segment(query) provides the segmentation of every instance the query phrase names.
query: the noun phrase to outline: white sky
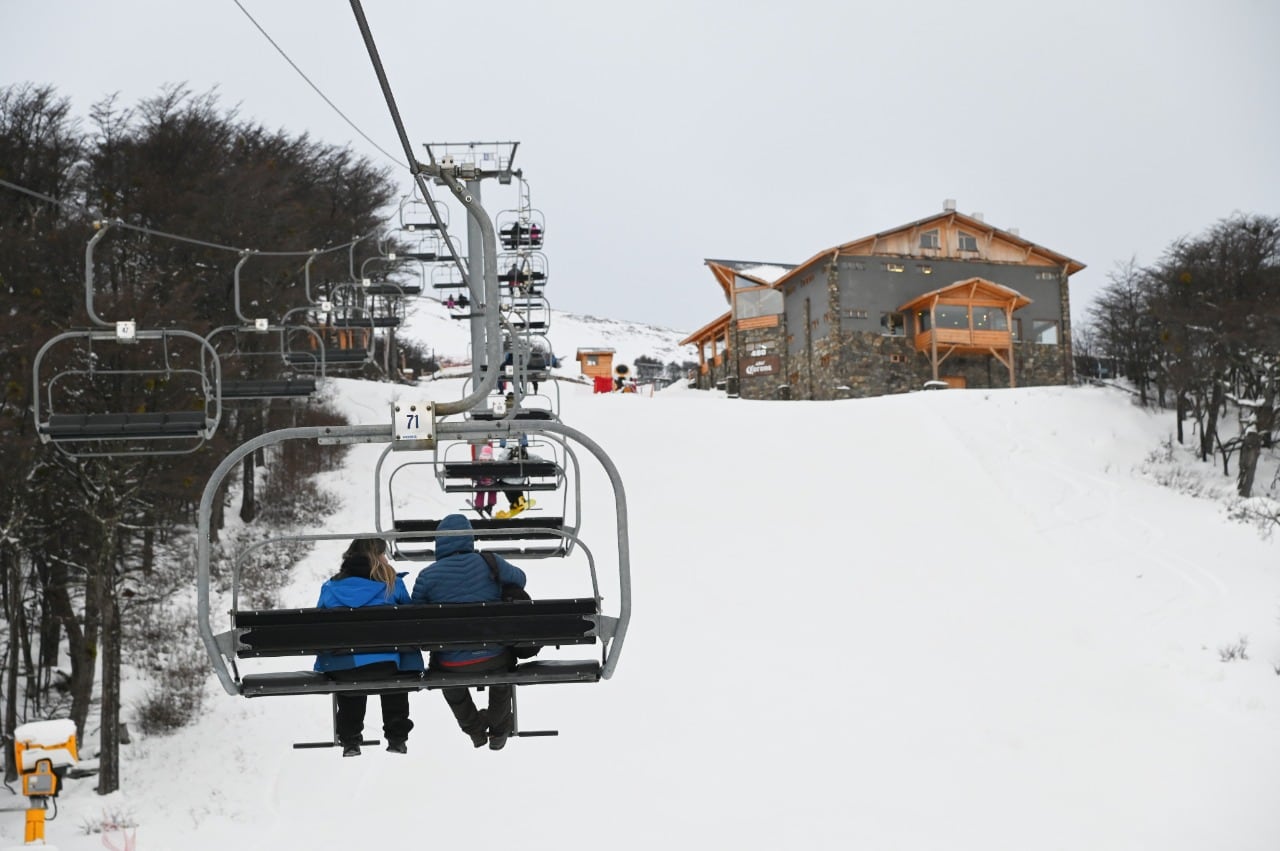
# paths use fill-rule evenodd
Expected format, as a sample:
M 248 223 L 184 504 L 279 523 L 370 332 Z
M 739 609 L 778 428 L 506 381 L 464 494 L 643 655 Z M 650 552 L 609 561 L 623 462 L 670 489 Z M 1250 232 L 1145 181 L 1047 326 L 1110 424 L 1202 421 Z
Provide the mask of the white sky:
M 1077 317 L 1118 260 L 1154 261 L 1173 238 L 1198 232 L 1232 211 L 1280 214 L 1280 162 L 1272 147 L 1280 132 L 1280 64 L 1273 53 L 1280 8 L 1273 0 L 1079 2 L 1029 6 L 1022 2 L 863 4 L 827 2 L 492 2 L 478 6 L 386 0 L 365 6 L 412 141 L 517 140 L 535 203 L 545 214 L 552 275 L 548 295 L 558 309 L 631 319 L 690 331 L 724 311 L 720 290 L 702 264 L 704 257 L 796 263 L 827 247 L 940 211 L 943 198 L 1090 266 L 1072 279 Z M 91 102 L 115 90 L 130 104 L 170 81 L 185 81 L 199 92 L 215 86 L 248 117 L 376 154 L 302 81 L 231 2 L 0 2 L 7 37 L 0 55 L 0 81 L 52 82 L 84 113 Z M 244 0 L 246 7 L 313 80 L 368 134 L 397 155 L 400 151 L 348 3 Z
M 243 699 L 226 695 L 211 677 L 200 723 L 169 737 L 139 737 L 123 750 L 122 792 L 98 798 L 91 778 L 72 782 L 46 835 L 62 851 L 102 848 L 85 827 L 120 815 L 138 823 L 136 851 L 451 846 L 557 849 L 597 842 L 616 849 L 680 848 L 1025 851 L 1029 849 L 1274 851 L 1280 844 L 1280 705 L 1277 543 L 1225 518 L 1220 469 L 1177 454 L 1171 464 L 1146 460 L 1171 432 L 1172 414 L 1139 411 L 1121 390 L 1061 387 L 916 393 L 870 400 L 792 404 L 741 401 L 677 386 L 655 395 L 597 395 L 566 383 L 561 395 L 563 419 L 601 443 L 625 478 L 635 609 L 616 675 L 606 683 L 520 689 L 522 728 L 561 730 L 559 739 L 514 739 L 502 753 L 472 750 L 437 692 L 411 696 L 414 731 L 405 758 L 372 747 L 356 760 L 330 750 L 293 751 L 291 742 L 325 740 L 331 733 L 327 698 Z M 354 533 L 372 530 L 374 463 L 382 446 L 362 445 L 326 481 L 343 502 L 317 529 Z M 332 383 L 342 407 L 359 422 L 382 422 L 393 395 L 457 399 L 458 380 L 406 387 L 344 380 Z M 583 537 L 601 561 L 607 607 L 614 607 L 611 503 L 593 464 L 584 463 Z M 308 607 L 336 565 L 344 542 L 331 542 L 298 564 L 283 603 Z M 584 580 L 578 564 L 524 561 L 535 594 Z M 462 502 L 406 475 L 394 498 L 446 511 Z M 0 813 L 0 848 L 21 841 L 22 813 Z M 1157 476 L 1204 485 L 1199 499 L 1156 483 Z M 1250 658 L 1223 663 L 1219 651 L 1243 637 Z M 380 736 L 380 712 L 372 702 L 365 733 Z M 649 347 L 617 333 L 619 352 Z M 131 680 L 125 718 L 141 686 Z
M 690 331 L 719 315 L 725 304 L 703 258 L 797 263 L 825 248 L 941 211 L 943 198 L 1090 266 L 1074 277 L 1073 312 L 1078 318 L 1117 261 L 1153 262 L 1175 237 L 1197 233 L 1235 210 L 1279 215 L 1280 64 L 1271 43 L 1280 28 L 1280 6 L 1268 0 L 1085 1 L 1034 8 L 1015 0 L 900 5 L 722 0 L 613 4 L 496 0 L 482 6 L 386 0 L 364 4 L 412 141 L 521 141 L 517 158 L 547 219 L 553 305 L 564 310 L 629 319 Z M 185 81 L 199 92 L 217 86 L 226 103 L 267 125 L 352 145 L 385 161 L 295 74 L 230 0 L 189 5 L 146 1 L 35 3 L 0 0 L 6 34 L 0 80 L 53 83 L 82 110 L 111 91 L 131 104 L 166 82 Z M 378 144 L 399 155 L 399 147 L 348 3 L 242 2 L 291 57 Z

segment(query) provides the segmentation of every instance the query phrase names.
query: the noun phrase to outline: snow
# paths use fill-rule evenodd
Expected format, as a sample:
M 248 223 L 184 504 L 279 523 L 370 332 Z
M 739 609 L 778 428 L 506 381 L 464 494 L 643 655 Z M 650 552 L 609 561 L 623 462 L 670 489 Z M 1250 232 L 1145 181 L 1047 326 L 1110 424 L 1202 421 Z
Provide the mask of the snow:
M 58 746 L 66 743 L 69 738 L 75 734 L 75 724 L 68 719 L 56 719 L 54 720 L 31 722 L 17 726 L 14 731 L 14 740 L 25 744 L 47 746 Z
M 743 267 L 735 270 L 738 275 L 752 278 L 767 284 L 772 284 L 784 275 L 791 271 L 793 267 L 785 267 L 768 264 L 759 264 L 761 265 Z
M 644 355 L 658 359 L 664 365 L 673 362 L 697 361 L 696 349 L 691 346 L 679 346 L 677 341 L 687 335 L 688 331 L 676 331 L 636 323 L 571 314 L 551 309 L 549 327 L 545 333 L 561 363 L 561 367 L 555 371 L 559 376 L 576 377 L 580 368 L 573 355 L 580 349 L 610 348 L 617 352 L 613 362 L 632 365 L 637 357 Z M 470 321 L 451 319 L 448 312 L 438 301 L 423 298 L 413 301 L 414 305 L 401 333 L 406 337 L 420 339 L 439 356 L 448 356 L 470 361 Z
M 23 745 L 21 771 L 32 771 L 42 761 L 47 760 L 52 768 L 76 765 L 75 753 L 65 746 L 75 736 L 75 724 L 68 719 L 55 719 L 53 720 L 31 722 L 16 726 L 14 733 L 14 741 Z
M 1099 387 L 956 390 L 833 402 L 755 402 L 675 386 L 655 393 L 593 395 L 587 387 L 561 383 L 562 419 L 603 445 L 624 477 L 630 517 L 633 618 L 614 678 L 599 684 L 521 688 L 520 726 L 561 731 L 557 738 L 514 739 L 502 752 L 472 749 L 438 693 L 416 693 L 407 757 L 368 747 L 359 759 L 342 759 L 334 749 L 293 750 L 290 743 L 330 737 L 329 701 L 318 697 L 246 699 L 225 695 L 210 676 L 205 713 L 188 729 L 123 745 L 122 791 L 97 797 L 93 778 L 71 779 L 45 835 L 63 851 L 103 847 L 88 825 L 136 822 L 138 849 L 419 847 L 422 843 L 547 849 L 603 842 L 614 848 L 869 849 L 1273 851 L 1280 846 L 1280 622 L 1277 542 L 1227 518 L 1221 499 L 1198 498 L 1160 483 L 1155 459 L 1174 428 L 1171 413 L 1139 410 L 1122 391 Z M 371 528 L 376 446 L 355 446 L 326 484 L 344 503 L 317 531 Z M 381 422 L 395 397 L 457 398 L 462 380 L 425 381 L 413 388 L 340 379 L 328 385 L 341 405 L 360 422 Z M 346 543 L 326 540 L 297 565 L 283 604 L 308 606 Z M 602 476 L 584 475 L 584 539 L 606 554 L 611 541 Z M 548 562 L 525 562 L 534 594 L 555 584 Z M 1222 486 L 1221 468 L 1179 458 L 1186 474 Z M 21 838 L 21 811 L 0 814 L 0 843 Z M 608 346 L 644 354 L 645 338 L 626 339 L 621 322 Z M 551 332 L 558 352 L 603 341 L 562 338 L 559 314 Z M 380 736 L 377 700 L 370 702 L 366 734 Z M 1243 637 L 1248 658 L 1222 659 Z

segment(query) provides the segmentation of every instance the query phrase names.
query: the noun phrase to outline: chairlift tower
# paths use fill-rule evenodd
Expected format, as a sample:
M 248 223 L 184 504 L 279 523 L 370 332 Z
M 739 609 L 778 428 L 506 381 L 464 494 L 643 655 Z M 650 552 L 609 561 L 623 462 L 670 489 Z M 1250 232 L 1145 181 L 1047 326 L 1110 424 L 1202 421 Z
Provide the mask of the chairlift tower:
M 519 142 L 438 142 L 424 144 L 429 162 L 423 165 L 424 171 L 442 185 L 444 174 L 461 181 L 477 206 L 482 206 L 481 181 L 486 178 L 495 178 L 504 186 L 523 175 L 511 167 Z M 484 283 L 486 275 L 496 275 L 497 270 L 485 268 L 481 227 L 473 214 L 468 210 L 467 231 L 467 246 L 468 262 L 467 283 L 472 305 L 470 324 L 472 352 L 472 380 L 478 384 L 487 344 L 485 312 L 498 306 L 484 303 Z

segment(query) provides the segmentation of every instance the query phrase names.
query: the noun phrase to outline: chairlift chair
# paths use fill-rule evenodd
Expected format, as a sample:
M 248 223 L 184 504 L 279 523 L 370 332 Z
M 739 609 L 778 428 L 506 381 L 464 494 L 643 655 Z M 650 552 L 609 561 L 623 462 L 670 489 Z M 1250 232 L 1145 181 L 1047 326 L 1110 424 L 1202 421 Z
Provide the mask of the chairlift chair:
M 540 221 L 519 217 L 498 226 L 499 242 L 504 249 L 515 250 L 526 248 L 538 249 L 543 246 L 544 227 Z
M 311 333 L 305 335 L 293 334 L 286 338 L 284 359 L 295 370 L 322 377 L 336 373 L 362 370 L 367 365 L 376 365 L 370 335 L 349 327 L 337 327 L 327 318 L 333 310 L 327 311 L 300 307 L 285 314 L 286 324 L 296 311 L 305 312 L 316 324 L 307 326 Z
M 510 301 L 504 300 L 501 309 L 504 317 L 515 333 L 534 333 L 545 336 L 550 327 L 551 310 L 546 297 L 540 294 L 527 294 Z
M 216 328 L 204 337 L 221 360 L 221 398 L 224 405 L 246 401 L 295 400 L 313 397 L 318 389 L 318 378 L 323 376 L 322 370 L 298 369 L 298 364 L 289 362 L 290 338 L 299 334 L 309 336 L 314 350 L 323 344 L 314 329 L 307 326 L 264 326 L 227 325 Z
M 116 331 L 67 331 L 45 342 L 33 361 L 33 415 L 39 439 L 76 458 L 138 454 L 164 455 L 193 453 L 212 437 L 221 421 L 221 371 L 216 355 L 201 336 L 181 329 L 137 330 L 128 322 Z
M 466 289 L 468 285 L 459 269 L 453 265 L 437 265 L 432 268 L 431 275 L 431 287 L 436 290 L 455 289 Z
M 447 228 L 449 221 L 449 207 L 414 196 L 406 196 L 399 204 L 397 219 L 401 231 L 411 233 L 427 231 L 439 231 L 441 223 Z M 433 204 L 436 213 L 440 218 L 440 224 L 437 223 L 432 211 Z
M 505 298 L 524 293 L 539 294 L 547 282 L 549 274 L 549 265 L 545 254 L 540 251 L 521 251 L 499 253 L 495 261 L 501 294 Z
M 556 491 L 541 490 L 533 508 L 511 518 L 472 517 L 471 522 L 474 529 L 494 533 L 477 544 L 507 558 L 535 558 L 562 557 L 571 553 L 581 514 L 578 457 L 566 442 L 544 434 L 531 442 L 525 433 L 508 445 L 525 447 L 529 454 L 551 460 L 564 485 Z M 379 532 L 434 533 L 443 514 L 458 510 L 456 493 L 467 492 L 444 488 L 449 479 L 443 466 L 447 457 L 465 455 L 469 445 L 441 448 L 438 444 L 427 459 L 404 459 L 405 453 L 393 453 L 390 447 L 382 453 L 375 468 L 375 525 Z M 396 540 L 393 550 L 394 558 L 418 561 L 434 558 L 430 535 L 411 535 Z M 523 477 L 513 475 L 489 487 L 478 486 L 473 490 L 527 491 Z M 399 462 L 385 477 L 386 487 L 381 487 L 387 462 L 393 458 Z M 434 490 L 423 489 L 429 480 L 437 482 Z M 390 524 L 384 524 L 384 504 L 390 517 Z M 440 508 L 454 503 L 453 510 Z M 490 475 L 497 471 L 482 470 Z
M 590 682 L 608 679 L 615 670 L 630 617 L 630 574 L 626 500 L 618 473 L 604 451 L 584 434 L 556 422 L 527 434 L 547 434 L 583 447 L 601 464 L 613 489 L 618 600 L 608 608 L 600 585 L 598 560 L 577 527 L 543 528 L 543 532 L 572 540 L 572 548 L 588 573 L 591 592 L 572 597 L 515 602 L 376 606 L 356 609 L 289 608 L 265 610 L 240 609 L 241 578 L 257 553 L 267 546 L 381 536 L 397 548 L 403 539 L 430 540 L 457 533 L 431 528 L 410 531 L 382 530 L 286 536 L 266 540 L 238 552 L 216 572 L 230 581 L 231 611 L 226 628 L 214 627 L 212 599 L 213 553 L 209 535 L 213 502 L 225 480 L 253 452 L 290 440 L 312 440 L 323 443 L 390 443 L 392 450 L 422 450 L 421 434 L 401 443 L 397 426 L 334 426 L 285 429 L 260 435 L 237 447 L 218 465 L 205 487 L 198 513 L 197 556 L 197 608 L 201 637 L 219 680 L 229 694 L 247 697 L 397 691 L 510 684 L 514 686 Z M 432 650 L 485 648 L 502 646 L 555 648 L 598 647 L 597 658 L 546 658 L 520 663 L 513 670 L 478 674 L 443 673 L 432 670 L 342 682 L 311 670 L 241 672 L 241 660 L 404 649 Z M 480 439 L 518 440 L 521 433 L 495 424 L 483 425 L 441 419 L 432 425 L 432 440 L 459 447 Z M 479 546 L 487 549 L 513 537 L 510 530 L 487 527 L 471 531 Z M 550 731 L 520 731 L 518 717 L 512 737 L 546 734 Z M 455 467 L 441 473 L 447 482 L 466 472 Z M 531 570 L 531 591 L 538 591 L 538 575 Z M 438 466 L 466 462 L 438 461 Z M 530 522 L 527 532 L 539 530 Z

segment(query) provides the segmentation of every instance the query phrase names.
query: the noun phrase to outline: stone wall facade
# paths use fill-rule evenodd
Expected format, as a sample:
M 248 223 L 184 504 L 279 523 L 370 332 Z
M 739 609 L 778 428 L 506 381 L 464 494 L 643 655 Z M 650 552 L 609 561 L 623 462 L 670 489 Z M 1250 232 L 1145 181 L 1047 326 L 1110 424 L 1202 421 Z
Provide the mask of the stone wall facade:
M 869 397 L 919 391 L 933 376 L 927 353 L 917 352 L 906 337 L 871 333 L 843 332 L 815 341 L 813 358 L 797 358 L 786 354 L 784 326 L 774 329 L 741 332 L 739 339 L 746 353 L 767 344 L 770 351 L 779 351 L 780 373 L 764 375 L 737 375 L 739 395 L 747 399 L 808 399 L 821 400 Z M 1014 345 L 1017 387 L 1065 384 L 1062 346 L 1022 342 Z M 939 367 L 940 378 L 961 377 L 967 388 L 1009 388 L 1008 369 L 992 355 L 949 356 Z M 700 386 L 714 387 L 716 379 L 722 381 L 734 375 L 730 368 L 742 362 L 735 352 L 714 372 L 715 378 L 704 376 Z

